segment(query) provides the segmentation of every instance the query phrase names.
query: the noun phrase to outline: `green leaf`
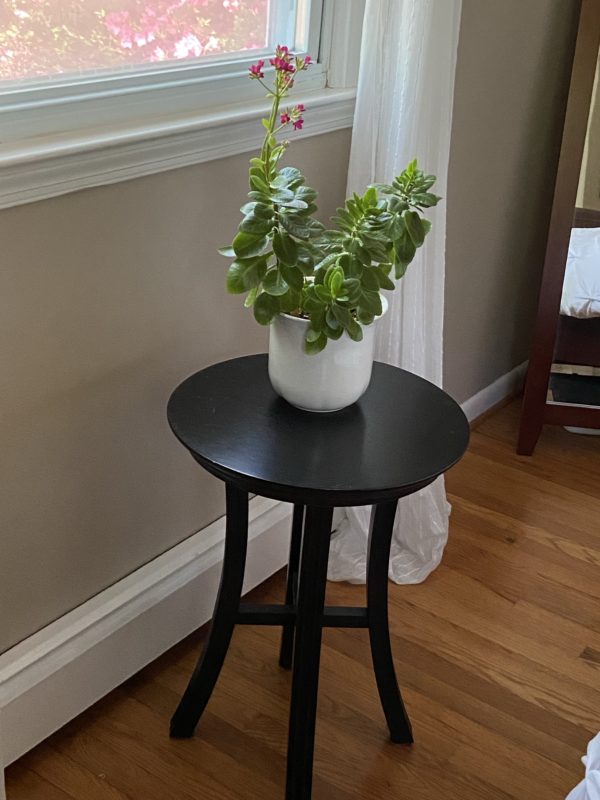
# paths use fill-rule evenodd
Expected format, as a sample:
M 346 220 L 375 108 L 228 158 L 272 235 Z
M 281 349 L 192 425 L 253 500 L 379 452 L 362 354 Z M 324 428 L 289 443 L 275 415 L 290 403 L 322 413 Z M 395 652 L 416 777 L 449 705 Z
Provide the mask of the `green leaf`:
M 339 295 L 343 285 L 344 278 L 344 274 L 342 270 L 338 267 L 331 280 L 330 287 L 331 294 L 335 298 Z
M 432 193 L 426 192 L 416 193 L 411 196 L 411 202 L 417 205 L 424 207 L 431 207 L 436 206 L 441 199 L 442 198 Z
M 296 311 L 301 307 L 302 301 L 302 292 L 292 287 L 290 287 L 287 293 L 278 298 L 279 301 L 280 311 L 288 313 Z
M 228 247 L 223 247 L 218 249 L 218 252 L 222 255 L 228 258 L 233 258 L 237 257 L 235 252 L 231 246 L 226 246 Z
M 296 265 L 306 277 L 313 275 L 314 269 L 313 265 L 312 260 L 299 257 Z
M 395 263 L 395 277 L 398 281 L 404 276 L 406 272 L 410 262 L 399 261 Z
M 369 187 L 366 191 L 363 198 L 364 204 L 367 207 L 376 205 L 377 201 L 377 192 L 375 187 Z
M 402 197 L 395 195 L 393 195 L 388 198 L 387 203 L 387 207 L 389 212 L 396 214 L 402 213 L 408 209 L 408 204 L 406 200 Z
M 328 308 L 326 312 L 325 318 L 326 324 L 329 328 L 333 330 L 337 330 L 341 328 L 341 325 L 337 319 L 331 308 Z
M 270 247 L 270 240 L 266 237 L 243 232 L 239 232 L 234 239 L 232 245 L 233 250 L 236 256 L 243 258 L 247 258 L 257 256 L 262 254 Z
M 333 265 L 329 267 L 325 276 L 324 283 L 333 298 L 336 298 L 342 288 L 344 280 L 344 273 L 342 267 L 338 265 Z
M 265 292 L 263 292 L 256 297 L 253 308 L 254 316 L 258 323 L 264 325 L 268 325 L 279 312 L 279 304 L 277 298 L 272 296 Z
M 298 187 L 295 191 L 296 198 L 302 200 L 308 204 L 310 204 L 316 200 L 317 196 L 317 191 L 310 187 L 302 185 Z
M 340 326 L 333 328 L 327 325 L 324 330 L 325 334 L 328 339 L 334 340 L 338 340 L 343 335 L 344 329 Z
M 368 290 L 378 292 L 380 287 L 378 277 L 376 272 L 374 268 L 369 267 L 364 269 L 361 278 L 361 282 L 363 287 Z
M 359 280 L 355 278 L 347 278 L 344 282 L 342 291 L 348 296 L 348 302 L 353 306 L 359 302 L 361 293 L 361 285 Z
M 255 201 L 244 204 L 240 210 L 242 214 L 247 215 L 252 214 L 255 216 L 265 219 L 271 219 L 274 214 L 274 210 L 272 206 L 268 204 Z
M 348 328 L 352 323 L 353 318 L 348 308 L 343 307 L 336 303 L 333 303 L 331 307 L 332 312 L 337 320 L 344 328 Z
M 394 246 L 396 254 L 396 261 L 408 265 L 414 258 L 416 251 L 416 247 L 406 230 L 403 235 L 398 238 L 394 243 Z
M 243 268 L 239 262 L 233 262 L 228 269 L 226 281 L 227 291 L 232 294 L 240 294 L 247 291 L 243 278 L 244 271 Z
M 358 319 L 361 324 L 366 325 L 372 324 L 375 318 L 375 315 L 363 309 L 359 309 L 357 313 Z
M 344 271 L 347 276 L 352 277 L 360 278 L 365 268 L 361 261 L 357 257 L 348 255 L 347 257 L 347 261 L 344 261 Z
M 316 213 L 318 209 L 316 205 L 314 203 L 307 205 L 302 209 L 298 209 L 297 212 L 300 216 L 305 217 L 310 216 Z
M 260 192 L 268 196 L 270 193 L 269 187 L 262 177 L 255 175 L 251 174 L 249 182 L 252 189 Z
M 319 299 L 313 292 L 307 292 L 303 300 L 303 309 L 311 315 L 311 319 L 313 318 L 313 314 L 321 313 L 324 308 L 324 302 Z
M 257 286 L 261 282 L 266 270 L 266 257 L 260 258 L 238 259 L 230 265 L 227 275 L 227 288 L 230 293 L 243 293 Z
M 277 259 L 284 264 L 292 266 L 296 263 L 298 254 L 296 242 L 286 233 L 276 230 L 273 237 L 273 249 Z
M 292 235 L 297 238 L 304 240 L 311 238 L 311 228 L 306 224 L 307 220 L 305 220 L 292 214 L 280 213 L 279 218 L 282 227 Z
M 239 230 L 243 232 L 261 236 L 269 233 L 273 227 L 274 221 L 260 218 L 253 215 L 249 215 L 240 223 Z
M 362 291 L 360 301 L 360 306 L 376 316 L 382 315 L 382 307 L 381 298 L 378 292 L 372 291 Z
M 294 193 L 291 190 L 285 189 L 279 189 L 271 195 L 272 199 L 274 203 L 281 204 L 295 199 Z
M 351 339 L 358 342 L 362 340 L 363 336 L 362 328 L 353 318 L 350 323 L 346 328 L 347 332 Z
M 262 203 L 266 205 L 270 205 L 271 199 L 270 192 L 251 191 L 247 193 L 250 200 Z
M 279 205 L 285 208 L 291 208 L 296 210 L 300 210 L 305 212 L 308 208 L 308 204 L 301 200 L 294 198 L 293 199 L 279 202 Z
M 327 268 L 332 265 L 336 263 L 339 257 L 339 253 L 333 253 L 328 255 L 315 265 L 315 270 L 322 268 Z
M 416 247 L 420 247 L 423 243 L 425 236 L 425 231 L 419 214 L 415 211 L 404 211 L 403 217 L 409 236 Z
M 251 307 L 254 303 L 257 295 L 258 289 L 259 288 L 255 287 L 250 290 L 244 302 L 244 306 L 247 308 Z
M 331 295 L 329 291 L 325 286 L 321 285 L 314 285 L 314 291 L 318 299 L 326 303 L 330 302 L 331 298 Z
M 314 341 L 309 342 L 305 340 L 305 352 L 308 354 L 316 354 L 322 351 L 325 347 L 327 343 L 327 338 L 324 333 L 320 333 L 318 338 Z
M 368 249 L 364 246 L 360 244 L 356 243 L 354 249 L 354 254 L 361 263 L 366 266 L 370 266 L 373 259 Z
M 297 290 L 302 290 L 304 283 L 304 277 L 302 271 L 296 266 L 289 266 L 281 263 L 280 270 L 287 284 Z
M 378 267 L 374 267 L 372 268 L 375 272 L 379 281 L 380 288 L 392 291 L 396 288 L 393 282 L 382 268 Z
M 299 169 L 288 166 L 281 169 L 272 184 L 273 187 L 278 188 L 294 188 L 294 186 L 298 185 L 304 181 L 304 177 Z
M 289 287 L 281 274 L 280 270 L 276 268 L 270 268 L 267 272 L 263 279 L 262 286 L 263 284 L 264 291 L 273 296 L 285 295 Z
M 311 327 L 310 326 L 306 333 L 305 338 L 305 342 L 311 343 L 317 341 L 321 335 L 322 332 L 320 330 L 316 330 Z

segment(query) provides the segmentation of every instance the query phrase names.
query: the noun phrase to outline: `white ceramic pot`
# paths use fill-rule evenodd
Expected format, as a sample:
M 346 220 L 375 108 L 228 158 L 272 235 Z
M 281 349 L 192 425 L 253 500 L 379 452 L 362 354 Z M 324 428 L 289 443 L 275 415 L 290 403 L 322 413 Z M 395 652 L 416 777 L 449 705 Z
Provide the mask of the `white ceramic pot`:
M 270 327 L 269 356 L 268 363 L 269 377 L 276 392 L 294 406 L 307 411 L 324 412 L 336 411 L 355 403 L 366 390 L 370 382 L 374 352 L 376 326 L 387 309 L 387 301 L 382 296 L 383 312 L 371 325 L 363 326 L 363 339 L 359 342 L 354 341 L 345 333 L 337 340 L 329 340 L 324 350 L 317 354 L 309 355 L 304 351 L 304 338 L 309 324 L 308 320 L 288 315 L 277 315 Z

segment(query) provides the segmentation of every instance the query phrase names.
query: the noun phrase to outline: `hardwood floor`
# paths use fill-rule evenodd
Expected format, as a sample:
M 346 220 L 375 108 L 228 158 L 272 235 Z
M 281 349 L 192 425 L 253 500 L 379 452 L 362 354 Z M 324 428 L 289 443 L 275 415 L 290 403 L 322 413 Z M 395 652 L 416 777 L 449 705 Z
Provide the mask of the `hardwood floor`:
M 484 421 L 473 437 L 468 455 L 446 478 L 452 509 L 450 541 L 441 566 L 421 586 L 390 586 L 390 610 L 396 666 L 417 741 L 411 748 L 389 744 L 375 689 L 366 630 L 329 630 L 324 633 L 313 796 L 316 800 L 403 798 L 415 800 L 559 800 L 582 778 L 581 756 L 589 739 L 600 729 L 600 438 L 574 436 L 559 429 L 546 429 L 533 459 L 514 454 L 519 406 L 516 402 Z M 195 662 L 202 631 L 186 640 L 7 770 L 8 800 L 245 800 L 283 798 L 290 675 L 277 668 L 278 633 L 277 629 L 239 627 L 220 680 L 194 740 L 170 741 L 167 724 Z M 362 604 L 364 587 L 331 584 L 328 602 Z M 255 601 L 278 599 L 284 595 L 281 573 L 253 593 Z

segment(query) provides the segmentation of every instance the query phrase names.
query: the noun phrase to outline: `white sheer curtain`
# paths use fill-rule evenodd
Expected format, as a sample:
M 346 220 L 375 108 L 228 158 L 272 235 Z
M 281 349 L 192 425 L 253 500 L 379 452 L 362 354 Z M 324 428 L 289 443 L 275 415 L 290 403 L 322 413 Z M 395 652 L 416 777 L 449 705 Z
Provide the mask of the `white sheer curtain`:
M 456 57 L 462 0 L 367 0 L 362 45 L 357 99 L 347 190 L 362 192 L 369 183 L 391 181 L 416 155 L 423 170 L 438 175 L 434 191 L 445 197 L 448 166 Z M 391 307 L 379 326 L 376 359 L 413 371 L 440 385 L 442 380 L 445 232 L 445 206 L 443 200 L 430 214 L 433 228 L 396 291 L 388 295 Z M 422 581 L 439 564 L 447 538 L 450 507 L 446 500 L 443 478 L 420 492 L 400 502 L 396 519 L 389 574 L 396 583 L 414 583 Z M 367 536 L 370 507 L 347 509 L 346 516 L 333 536 L 328 579 L 365 582 Z

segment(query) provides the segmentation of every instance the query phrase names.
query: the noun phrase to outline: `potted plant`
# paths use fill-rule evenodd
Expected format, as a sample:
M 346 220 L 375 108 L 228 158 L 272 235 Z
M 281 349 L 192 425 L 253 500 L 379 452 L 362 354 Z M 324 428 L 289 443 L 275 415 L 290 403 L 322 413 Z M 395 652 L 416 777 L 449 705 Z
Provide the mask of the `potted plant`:
M 245 306 L 253 309 L 256 322 L 270 326 L 269 374 L 274 390 L 295 406 L 310 411 L 335 411 L 354 403 L 365 391 L 370 381 L 373 360 L 375 327 L 388 308 L 382 290 L 393 291 L 430 230 L 431 223 L 420 214 L 424 209 L 436 205 L 440 198 L 430 192 L 436 177 L 422 173 L 415 160 L 390 184 L 370 185 L 362 196 L 354 193 L 332 219 L 333 227 L 328 229 L 315 218 L 317 192 L 308 186 L 300 170 L 290 166 L 278 166 L 290 142 L 280 140 L 281 131 L 303 128 L 305 106 L 281 107 L 292 88 L 296 73 L 309 69 L 311 58 L 294 56 L 285 46 L 278 46 L 269 64 L 274 68 L 272 86 L 266 85 L 263 59 L 250 67 L 250 78 L 263 84 L 272 102 L 270 116 L 262 121 L 266 131 L 260 154 L 250 161 L 248 202 L 241 208 L 243 218 L 231 246 L 219 251 L 233 260 L 227 274 L 227 287 L 230 293 L 246 294 Z

